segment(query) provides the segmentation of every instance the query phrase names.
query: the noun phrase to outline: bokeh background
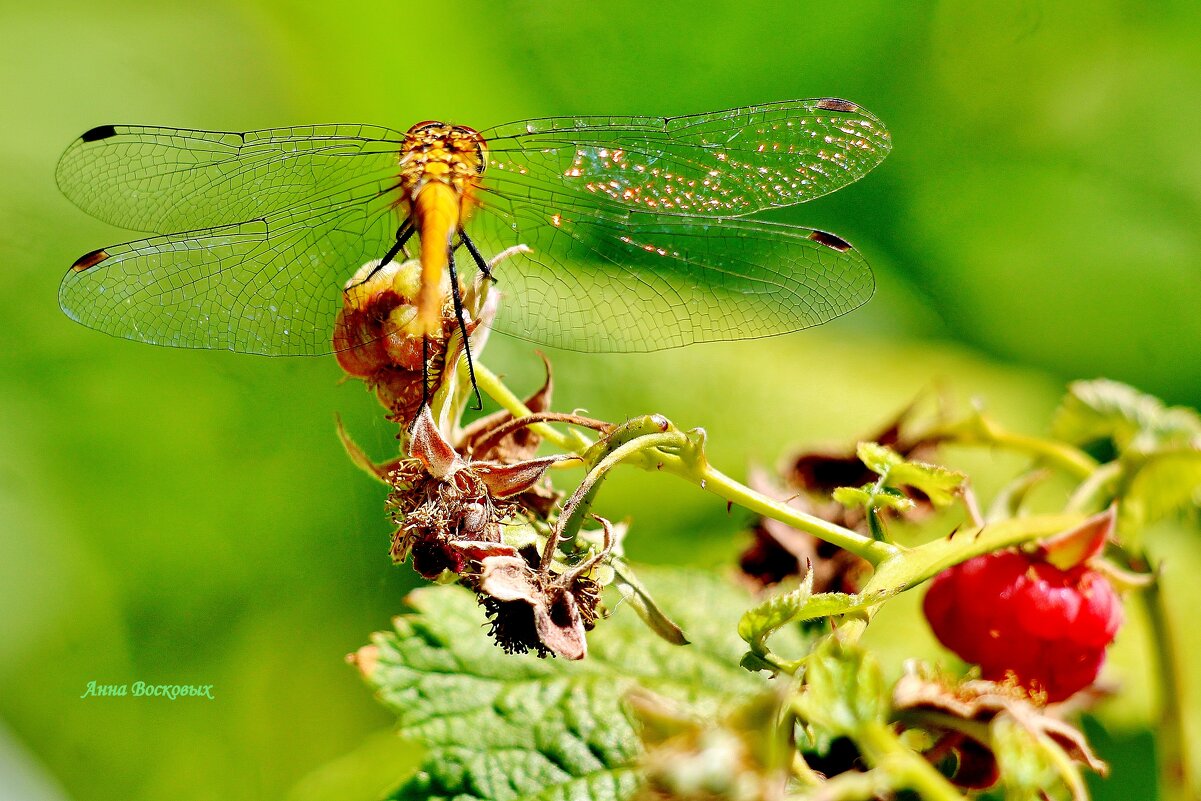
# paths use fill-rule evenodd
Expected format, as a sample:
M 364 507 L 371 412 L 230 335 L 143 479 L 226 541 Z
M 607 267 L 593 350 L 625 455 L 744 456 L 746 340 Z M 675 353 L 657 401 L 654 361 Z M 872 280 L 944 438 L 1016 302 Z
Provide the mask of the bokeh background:
M 412 762 L 412 751 L 388 735 L 389 719 L 341 659 L 398 611 L 411 574 L 389 564 L 382 490 L 349 465 L 334 433 L 335 412 L 373 454 L 388 455 L 395 436 L 360 385 L 341 384 L 333 359 L 277 359 L 155 348 L 109 338 L 70 323 L 55 304 L 59 277 L 80 253 L 133 236 L 87 218 L 56 192 L 53 165 L 74 136 L 100 123 L 127 122 L 233 130 L 312 122 L 371 122 L 403 129 L 419 119 L 448 119 L 480 127 L 519 118 L 576 113 L 680 114 L 788 98 L 842 95 L 868 107 L 892 128 L 895 152 L 875 173 L 849 189 L 773 218 L 824 227 L 856 243 L 875 267 L 880 289 L 867 308 L 822 329 L 768 341 L 702 346 L 642 357 L 554 354 L 561 405 L 613 419 L 653 410 L 710 432 L 714 460 L 736 475 L 806 442 L 854 439 L 923 389 L 938 384 L 962 400 L 980 396 L 1006 424 L 1042 432 L 1065 380 L 1106 375 L 1186 405 L 1201 401 L 1201 4 L 1083 0 L 956 3 L 588 0 L 321 3 L 280 0 L 210 0 L 202 4 L 0 0 L 0 316 L 0 798 L 96 801 L 372 798 Z M 634 518 L 633 557 L 659 563 L 721 564 L 737 550 L 744 520 L 715 498 L 655 475 L 623 474 L 603 491 L 603 512 Z M 1135 603 L 1110 674 L 1124 689 L 1088 723 L 1114 778 L 1095 787 L 1098 798 L 1152 798 L 1155 695 Z M 1168 592 L 1182 629 L 1201 599 L 1197 542 L 1188 532 L 1165 526 L 1152 541 L 1168 562 Z M 215 684 L 215 702 L 79 698 L 90 681 Z M 496 337 L 485 358 L 521 392 L 536 387 L 541 369 L 529 345 Z M 900 641 L 935 652 L 912 609 L 874 628 L 882 649 Z M 1201 645 L 1185 633 L 1191 696 L 1180 698 L 1197 732 Z M 1017 467 L 998 456 L 976 466 Z

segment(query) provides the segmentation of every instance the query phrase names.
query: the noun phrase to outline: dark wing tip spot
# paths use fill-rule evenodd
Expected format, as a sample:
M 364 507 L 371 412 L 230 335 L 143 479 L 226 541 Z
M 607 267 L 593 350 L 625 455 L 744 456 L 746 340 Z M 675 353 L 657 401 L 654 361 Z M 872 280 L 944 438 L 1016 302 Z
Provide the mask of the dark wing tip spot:
M 109 254 L 103 249 L 99 249 L 90 252 L 77 259 L 71 266 L 72 271 L 77 272 L 81 272 L 91 268 L 110 258 Z
M 854 112 L 858 111 L 858 106 L 850 101 L 834 98 L 826 98 L 818 101 L 816 105 L 819 109 L 841 112 Z
M 114 125 L 101 125 L 93 128 L 81 135 L 80 140 L 84 142 L 90 142 L 102 140 L 116 135 L 116 130 Z
M 808 238 L 813 241 L 838 251 L 845 252 L 853 248 L 848 242 L 832 234 L 826 232 L 814 230 L 810 233 Z

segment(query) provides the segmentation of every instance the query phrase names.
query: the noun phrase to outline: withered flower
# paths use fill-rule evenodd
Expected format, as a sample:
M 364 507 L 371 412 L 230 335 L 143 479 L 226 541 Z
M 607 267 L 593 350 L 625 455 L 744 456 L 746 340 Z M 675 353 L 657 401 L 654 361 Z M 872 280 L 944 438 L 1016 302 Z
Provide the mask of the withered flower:
M 739 565 L 742 573 L 760 586 L 771 586 L 791 576 L 800 576 L 807 567 L 814 572 L 814 592 L 858 592 L 871 567 L 861 558 L 841 548 L 772 518 L 764 517 L 757 521 L 750 531 L 755 540 L 740 554 Z M 851 529 L 866 530 L 862 510 L 848 508 L 827 497 L 784 489 L 761 470 L 753 470 L 747 482 L 753 489 L 808 514 L 837 523 Z
M 554 463 L 575 457 L 559 455 L 532 458 L 510 463 L 465 457 L 459 454 L 439 430 L 428 407 L 424 407 L 415 419 L 409 438 L 409 458 L 398 461 L 387 476 L 393 487 L 389 502 L 399 526 L 393 538 L 392 555 L 398 563 L 412 556 L 414 569 L 427 578 L 435 578 L 445 570 L 463 574 L 471 560 L 463 549 L 467 543 L 498 545 L 502 543 L 501 527 L 505 522 L 519 524 L 523 518 L 521 505 L 510 499 L 535 485 Z M 516 555 L 512 547 L 495 552 Z
M 807 563 L 815 570 L 814 591 L 857 592 L 869 571 L 867 563 L 846 551 L 771 518 L 760 518 L 751 530 L 754 540 L 741 555 L 739 563 L 743 573 L 759 586 L 771 586 L 789 577 L 802 574 Z M 752 472 L 749 483 L 754 489 L 809 514 L 865 534 L 869 533 L 863 509 L 849 508 L 832 500 L 831 494 L 837 487 L 862 485 L 878 478 L 858 457 L 855 445 L 846 446 L 817 449 L 796 455 L 781 470 L 781 479 L 776 479 L 761 471 Z M 908 459 L 927 460 L 939 442 L 920 433 L 914 435 L 908 431 L 917 405 L 915 401 L 868 440 L 890 447 Z M 929 513 L 932 507 L 919 490 L 911 490 L 916 506 L 906 517 L 912 518 Z
M 510 652 L 535 651 L 540 656 L 552 653 L 574 661 L 586 656 L 585 632 L 594 627 L 600 587 L 588 574 L 610 553 L 614 540 L 612 526 L 608 521 L 598 518 L 604 530 L 604 544 L 600 552 L 557 575 L 549 566 L 535 567 L 520 555 L 488 555 L 481 560 L 481 570 L 476 584 L 483 604 L 492 621 L 492 633 L 503 647 Z
M 921 727 L 936 737 L 935 745 L 924 754 L 933 763 L 948 761 L 952 781 L 968 789 L 982 789 L 992 786 L 999 778 L 997 758 L 992 749 L 991 738 L 986 741 L 976 739 L 964 733 L 979 729 L 981 723 L 993 731 L 999 726 L 1018 727 L 1045 748 L 1058 749 L 1068 760 L 1079 763 L 1104 776 L 1108 766 L 1094 754 L 1080 731 L 1056 716 L 1055 712 L 1032 702 L 1024 689 L 1012 683 L 1000 683 L 981 679 L 957 680 L 941 675 L 930 667 L 911 661 L 905 667 L 905 673 L 893 688 L 893 704 L 908 725 Z

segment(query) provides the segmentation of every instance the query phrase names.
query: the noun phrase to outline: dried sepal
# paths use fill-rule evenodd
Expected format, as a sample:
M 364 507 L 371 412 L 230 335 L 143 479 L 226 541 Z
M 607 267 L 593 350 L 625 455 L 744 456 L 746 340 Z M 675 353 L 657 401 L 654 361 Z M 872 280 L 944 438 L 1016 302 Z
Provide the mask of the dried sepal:
M 1073 761 L 1105 776 L 1108 767 L 1091 749 L 1082 733 L 1047 709 L 1032 702 L 1026 690 L 1012 683 L 973 679 L 959 681 L 940 675 L 926 666 L 911 662 L 893 688 L 893 707 L 910 723 L 931 731 L 937 736 L 942 749 L 954 748 L 961 764 L 967 767 L 966 775 L 954 777 L 963 786 L 982 787 L 980 777 L 1000 775 L 983 764 L 982 750 L 995 758 L 993 737 L 987 742 L 974 741 L 974 747 L 961 748 L 964 732 L 979 731 L 977 726 L 956 726 L 956 720 L 972 724 L 985 724 L 995 737 L 997 726 L 1018 726 L 1029 735 L 1033 743 L 1060 750 Z M 1063 776 L 1065 783 L 1072 784 L 1075 777 Z M 937 758 L 937 750 L 928 757 Z

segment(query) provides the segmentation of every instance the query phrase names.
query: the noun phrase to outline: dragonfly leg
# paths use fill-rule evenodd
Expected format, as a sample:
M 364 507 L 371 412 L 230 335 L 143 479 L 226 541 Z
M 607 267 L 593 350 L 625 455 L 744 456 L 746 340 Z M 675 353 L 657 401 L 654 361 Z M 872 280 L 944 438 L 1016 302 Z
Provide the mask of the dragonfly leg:
M 382 268 L 393 260 L 398 253 L 404 251 L 405 257 L 408 258 L 408 253 L 405 246 L 416 230 L 411 221 L 407 219 L 397 230 L 396 240 L 385 255 L 365 278 L 345 290 L 348 291 L 367 282 L 379 272 Z
M 456 271 L 453 251 L 448 256 L 448 267 L 449 271 L 453 304 L 457 323 L 463 342 L 463 346 L 473 391 L 475 395 L 475 404 L 473 409 L 478 411 L 483 409 L 482 398 L 475 377 L 469 338 L 464 319 L 463 307 L 458 278 Z
M 461 241 L 467 248 L 473 260 L 483 275 L 490 280 L 496 281 L 487 262 L 473 241 L 468 235 L 464 229 L 460 228 L 459 233 Z

